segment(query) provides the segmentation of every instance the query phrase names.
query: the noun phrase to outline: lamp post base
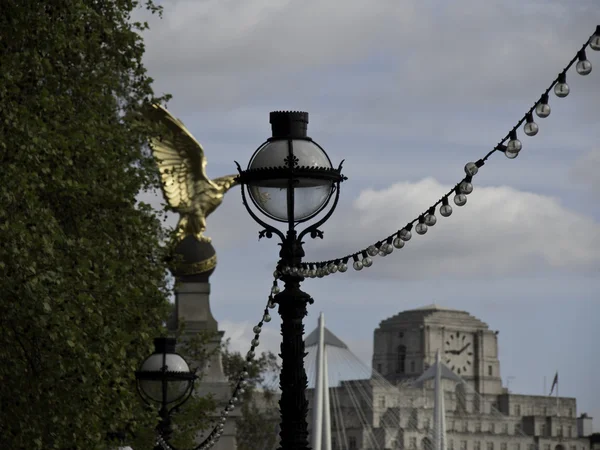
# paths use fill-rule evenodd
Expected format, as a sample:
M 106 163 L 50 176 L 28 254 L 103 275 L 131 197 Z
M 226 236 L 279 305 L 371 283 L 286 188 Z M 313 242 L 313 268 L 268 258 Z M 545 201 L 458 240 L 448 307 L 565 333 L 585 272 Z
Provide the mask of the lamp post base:
M 304 332 L 303 318 L 307 315 L 307 303 L 313 304 L 313 299 L 299 288 L 302 277 L 284 277 L 285 286 L 284 290 L 275 296 L 274 300 L 279 306 L 279 313 L 282 319 L 281 330 L 282 337 L 281 350 L 282 367 L 280 377 L 281 398 L 279 402 L 281 417 L 280 436 L 281 440 L 279 450 L 309 450 L 307 417 L 308 407 L 308 402 L 306 398 L 307 378 L 304 365 L 305 347 L 303 338 Z

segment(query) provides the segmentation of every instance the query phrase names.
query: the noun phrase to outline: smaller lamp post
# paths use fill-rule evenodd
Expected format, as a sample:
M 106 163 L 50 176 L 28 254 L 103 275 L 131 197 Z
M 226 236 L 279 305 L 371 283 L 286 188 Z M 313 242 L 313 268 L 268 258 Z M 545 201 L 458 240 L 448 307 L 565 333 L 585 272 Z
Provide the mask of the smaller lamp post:
M 144 360 L 139 370 L 135 372 L 137 383 L 138 391 L 142 399 L 148 404 L 155 402 L 161 405 L 160 413 L 161 420 L 157 428 L 160 435 L 167 441 L 172 433 L 170 414 L 187 401 L 193 392 L 194 382 L 197 377 L 190 369 L 185 359 L 175 352 L 176 338 L 154 338 L 155 352 Z M 162 449 L 158 445 L 155 449 Z

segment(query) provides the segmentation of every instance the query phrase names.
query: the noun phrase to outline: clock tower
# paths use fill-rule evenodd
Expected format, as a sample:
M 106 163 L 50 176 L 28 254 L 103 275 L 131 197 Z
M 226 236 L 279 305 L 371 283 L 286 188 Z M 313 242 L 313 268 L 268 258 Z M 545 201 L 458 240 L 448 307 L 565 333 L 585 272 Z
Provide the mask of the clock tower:
M 480 394 L 500 394 L 504 392 L 500 376 L 500 366 L 498 355 L 497 333 L 489 329 L 487 324 L 465 312 L 435 305 L 402 312 L 381 322 L 374 334 L 373 368 L 388 380 L 393 383 L 416 378 L 435 362 L 436 351 L 440 351 L 442 362 L 455 373 L 466 381 Z

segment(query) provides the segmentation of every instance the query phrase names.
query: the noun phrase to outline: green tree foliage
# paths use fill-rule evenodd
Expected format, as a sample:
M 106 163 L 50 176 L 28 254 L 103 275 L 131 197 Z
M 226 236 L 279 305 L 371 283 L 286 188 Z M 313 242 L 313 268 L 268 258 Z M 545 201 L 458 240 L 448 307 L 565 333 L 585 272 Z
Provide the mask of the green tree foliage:
M 106 442 L 106 434 L 125 429 L 128 436 L 149 435 L 156 422 L 156 413 L 140 405 L 134 386 L 134 370 L 152 350 L 152 338 L 158 335 L 168 312 L 162 232 L 159 218 L 148 205 L 135 203 L 139 190 L 157 185 L 154 163 L 144 146 L 151 132 L 149 126 L 130 120 L 144 100 L 154 100 L 150 80 L 141 62 L 144 47 L 139 32 L 148 25 L 131 21 L 131 12 L 140 7 L 159 12 L 151 0 L 142 5 L 136 0 L 2 0 L 0 12 L 0 449 L 94 449 L 115 448 Z
M 280 419 L 277 393 L 274 387 L 273 378 L 278 376 L 280 369 L 276 356 L 271 352 L 264 352 L 248 367 L 243 356 L 238 352 L 229 351 L 229 339 L 224 344 L 222 353 L 224 370 L 233 387 L 237 381 L 242 369 L 247 366 L 248 378 L 248 384 L 242 397 L 242 414 L 236 423 L 237 428 L 236 435 L 238 450 L 275 449 L 279 443 L 278 430 Z

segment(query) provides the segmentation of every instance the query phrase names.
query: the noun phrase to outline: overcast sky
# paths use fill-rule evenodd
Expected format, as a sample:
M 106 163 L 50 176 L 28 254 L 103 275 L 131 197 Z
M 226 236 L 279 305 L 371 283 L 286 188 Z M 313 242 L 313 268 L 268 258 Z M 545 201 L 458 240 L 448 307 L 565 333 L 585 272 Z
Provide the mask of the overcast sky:
M 464 176 L 463 166 L 484 156 L 526 112 L 600 23 L 600 10 L 593 0 L 570 2 L 543 0 L 388 0 L 210 0 L 164 1 L 164 19 L 150 20 L 145 61 L 157 92 L 174 95 L 167 108 L 184 122 L 205 148 L 211 178 L 235 172 L 234 159 L 244 167 L 255 149 L 270 135 L 269 112 L 275 110 L 302 110 L 310 112 L 309 134 L 326 149 L 335 165 L 345 158 L 341 202 L 324 229 L 325 239 L 306 242 L 307 260 L 332 259 L 359 250 L 399 229 L 442 196 Z M 306 281 L 303 288 L 315 298 L 306 321 L 308 332 L 316 326 L 319 312 L 324 311 L 328 327 L 369 364 L 374 330 L 380 321 L 401 311 L 433 303 L 467 311 L 498 330 L 502 377 L 514 393 L 542 395 L 544 376 L 550 381 L 558 369 L 561 395 L 577 397 L 579 411 L 595 416 L 595 428 L 600 431 L 600 350 L 600 276 L 600 133 L 598 109 L 600 98 L 600 52 L 587 51 L 595 70 L 585 78 L 572 70 L 566 76 L 572 92 L 565 100 L 550 96 L 551 117 L 537 120 L 541 132 L 534 138 L 520 134 L 524 149 L 514 161 L 496 153 L 474 179 L 474 190 L 464 208 L 455 207 L 451 218 L 438 217 L 437 225 L 385 259 L 378 257 L 370 269 Z M 279 252 L 276 239 L 257 241 L 258 227 L 242 206 L 238 187 L 228 193 L 222 206 L 208 220 L 208 231 L 218 252 L 218 267 L 212 278 L 212 312 L 236 349 L 248 351 L 252 328 L 260 319 Z M 260 347 L 276 351 L 280 342 L 278 318 L 266 325 Z M 162 198 L 145 195 L 157 207 Z

